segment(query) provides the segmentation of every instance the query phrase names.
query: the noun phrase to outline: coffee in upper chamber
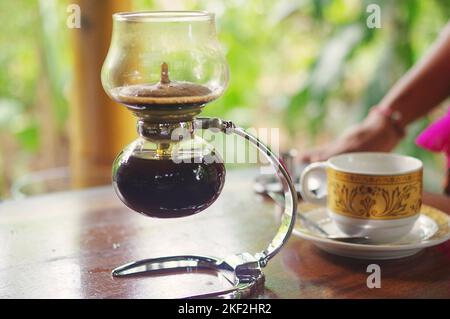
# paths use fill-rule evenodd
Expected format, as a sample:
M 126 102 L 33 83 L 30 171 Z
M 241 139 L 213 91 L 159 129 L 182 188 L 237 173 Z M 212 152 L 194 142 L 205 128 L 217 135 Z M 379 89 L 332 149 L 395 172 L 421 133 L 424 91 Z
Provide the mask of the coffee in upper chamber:
M 118 102 L 124 104 L 133 109 L 143 110 L 148 109 L 156 110 L 157 109 L 164 109 L 168 110 L 172 109 L 189 108 L 202 106 L 218 97 L 218 95 L 214 93 L 207 87 L 186 82 L 172 82 L 168 85 L 159 87 L 159 84 L 142 84 L 117 87 L 111 90 L 112 97 Z M 171 90 L 167 88 L 176 86 L 178 90 Z M 194 95 L 186 95 L 188 94 L 196 94 Z
M 169 110 L 198 107 L 203 105 L 217 98 L 219 95 L 206 86 L 186 81 L 171 81 L 169 78 L 168 64 L 164 62 L 161 65 L 161 69 L 160 82 L 153 84 L 140 84 L 128 85 L 116 87 L 111 90 L 112 97 L 118 102 L 126 105 L 131 108 L 140 110 L 151 109 L 164 109 Z

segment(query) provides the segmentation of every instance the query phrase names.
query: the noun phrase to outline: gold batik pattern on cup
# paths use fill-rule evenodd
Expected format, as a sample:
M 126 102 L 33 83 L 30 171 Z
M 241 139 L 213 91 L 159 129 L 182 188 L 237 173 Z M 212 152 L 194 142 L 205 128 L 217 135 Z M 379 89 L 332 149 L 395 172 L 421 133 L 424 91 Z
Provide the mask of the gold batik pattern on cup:
M 419 213 L 422 202 L 422 170 L 418 170 L 411 173 L 399 175 L 367 175 L 336 171 L 331 168 L 327 168 L 328 208 L 335 213 L 355 218 L 381 220 L 398 219 L 413 216 Z

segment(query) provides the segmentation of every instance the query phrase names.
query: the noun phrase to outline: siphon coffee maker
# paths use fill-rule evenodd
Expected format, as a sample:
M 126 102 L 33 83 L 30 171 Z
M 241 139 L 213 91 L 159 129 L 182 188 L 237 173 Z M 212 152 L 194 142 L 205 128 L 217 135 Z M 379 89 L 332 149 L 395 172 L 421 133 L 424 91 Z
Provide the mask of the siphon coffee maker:
M 297 204 L 297 195 L 289 174 L 272 151 L 255 137 L 249 134 L 231 122 L 216 118 L 198 117 L 205 105 L 221 96 L 227 85 L 229 74 L 228 65 L 217 39 L 214 14 L 200 11 L 161 11 L 157 12 L 134 12 L 113 14 L 113 30 L 110 48 L 102 69 L 101 79 L 104 89 L 112 99 L 126 106 L 137 118 L 137 130 L 140 136 L 120 153 L 113 164 L 113 185 L 118 196 L 124 204 L 136 212 L 155 218 L 177 218 L 199 213 L 212 204 L 219 196 L 225 181 L 226 171 L 220 154 L 197 133 L 202 130 L 209 130 L 215 133 L 236 134 L 247 140 L 261 151 L 272 165 L 281 182 L 284 202 L 281 224 L 275 236 L 264 251 L 254 253 L 244 252 L 223 258 L 190 255 L 161 257 L 135 261 L 114 269 L 112 274 L 115 278 L 139 274 L 159 274 L 173 271 L 212 270 L 221 274 L 231 283 L 232 288 L 194 297 L 210 297 L 233 298 L 246 297 L 263 285 L 264 276 L 261 270 L 282 247 L 289 237 L 295 223 Z

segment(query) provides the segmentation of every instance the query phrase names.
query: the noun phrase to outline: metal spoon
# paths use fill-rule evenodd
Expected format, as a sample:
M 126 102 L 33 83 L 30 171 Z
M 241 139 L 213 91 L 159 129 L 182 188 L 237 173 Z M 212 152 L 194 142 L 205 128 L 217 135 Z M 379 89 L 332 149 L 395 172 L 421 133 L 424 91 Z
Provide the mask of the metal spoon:
M 310 229 L 314 229 L 318 234 L 319 232 L 322 237 L 336 241 L 351 243 L 360 244 L 366 244 L 370 243 L 369 237 L 363 236 L 350 236 L 342 237 L 332 236 L 327 232 L 318 224 L 305 216 L 305 215 L 297 211 L 297 217 L 304 223 L 306 227 Z M 267 194 L 278 206 L 283 206 L 284 199 L 280 194 L 272 192 L 267 192 Z

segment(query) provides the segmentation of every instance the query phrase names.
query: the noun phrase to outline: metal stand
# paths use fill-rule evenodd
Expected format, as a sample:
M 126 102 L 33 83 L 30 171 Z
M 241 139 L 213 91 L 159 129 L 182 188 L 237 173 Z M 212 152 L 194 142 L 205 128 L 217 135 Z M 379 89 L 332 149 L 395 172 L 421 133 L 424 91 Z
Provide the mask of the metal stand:
M 172 256 L 148 259 L 132 262 L 114 269 L 112 273 L 113 277 L 122 277 L 141 274 L 161 274 L 161 272 L 171 272 L 179 270 L 213 270 L 221 274 L 234 286 L 230 289 L 193 296 L 188 298 L 244 298 L 252 295 L 263 286 L 264 278 L 261 268 L 265 267 L 270 259 L 276 255 L 289 238 L 295 224 L 297 207 L 297 194 L 290 176 L 275 154 L 266 146 L 256 138 L 230 122 L 215 118 L 195 118 L 194 127 L 198 129 L 211 129 L 227 134 L 234 133 L 246 139 L 257 147 L 267 158 L 274 168 L 281 182 L 284 195 L 284 209 L 281 218 L 281 224 L 274 238 L 264 251 L 254 254 L 245 252 L 220 259 L 212 257 L 187 255 L 181 256 Z

